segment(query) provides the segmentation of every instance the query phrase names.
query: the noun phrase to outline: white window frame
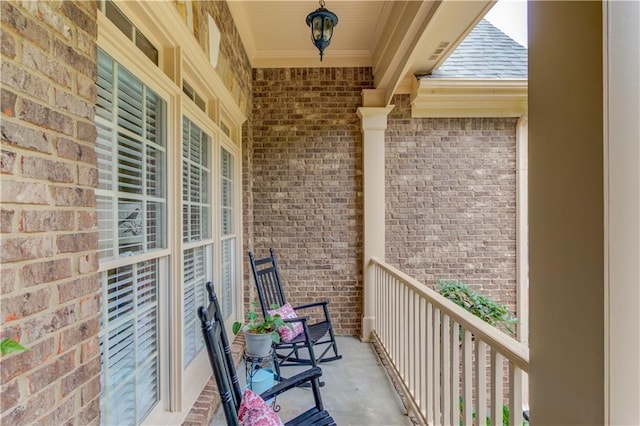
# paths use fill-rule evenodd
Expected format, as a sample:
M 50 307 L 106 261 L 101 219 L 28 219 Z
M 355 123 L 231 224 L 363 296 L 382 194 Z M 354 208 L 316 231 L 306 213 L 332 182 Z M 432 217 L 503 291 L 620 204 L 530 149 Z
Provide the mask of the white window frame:
M 237 278 L 240 270 L 243 258 L 238 254 L 241 250 L 242 242 L 241 235 L 242 220 L 238 221 L 238 212 L 242 210 L 241 203 L 241 174 L 240 174 L 242 158 L 240 148 L 226 134 L 221 133 L 221 142 L 218 148 L 218 163 L 219 165 L 222 157 L 222 149 L 224 149 L 231 155 L 233 163 L 233 175 L 231 180 L 233 184 L 232 191 L 233 202 L 232 209 L 234 214 L 233 231 L 227 235 L 222 234 L 222 203 L 222 171 L 220 166 L 218 175 L 220 180 L 218 186 L 220 192 L 218 198 L 220 202 L 219 207 L 219 211 L 220 243 L 219 257 L 220 265 L 216 290 L 222 295 L 222 244 L 226 241 L 231 240 L 235 240 L 235 247 L 236 255 L 232 262 L 232 271 L 236 278 L 236 282 L 243 282 Z M 231 330 L 232 323 L 237 317 L 242 315 L 242 310 L 238 311 L 238 306 L 241 305 L 240 292 L 235 292 L 235 299 L 232 304 L 232 312 L 224 319 L 228 335 Z
M 217 286 L 220 280 L 220 187 L 219 172 L 220 148 L 223 144 L 226 150 L 233 154 L 235 170 L 234 221 L 237 241 L 235 253 L 236 265 L 234 278 L 238 285 L 234 310 L 236 316 L 242 314 L 242 285 L 243 279 L 241 178 L 242 174 L 241 127 L 246 118 L 191 33 L 183 23 L 172 2 L 118 2 L 117 6 L 159 51 L 158 67 L 154 64 L 135 47 L 102 13 L 98 13 L 98 47 L 142 81 L 166 101 L 167 131 L 167 248 L 153 253 L 151 257 L 162 256 L 162 267 L 165 272 L 161 284 L 158 304 L 160 331 L 160 401 L 142 424 L 178 424 L 183 421 L 208 380 L 211 371 L 205 351 L 201 352 L 187 368 L 183 370 L 183 317 L 182 258 L 183 250 L 190 245 L 182 243 L 182 195 L 181 191 L 182 167 L 181 143 L 182 139 L 182 119 L 184 114 L 211 137 L 211 192 L 212 208 L 211 239 L 213 254 L 209 272 Z M 182 79 L 187 81 L 206 101 L 206 112 L 201 111 L 182 91 Z M 116 267 L 122 260 L 116 260 L 100 266 L 101 271 Z M 229 128 L 230 137 L 222 132 L 220 119 L 224 116 L 224 125 Z M 234 317 L 226 323 L 230 327 Z
M 166 404 L 167 396 L 162 384 L 165 378 L 163 363 L 166 358 L 166 332 L 162 325 L 163 321 L 162 314 L 166 309 L 167 291 L 170 281 L 170 259 L 172 240 L 174 232 L 171 225 L 173 221 L 170 206 L 175 203 L 174 196 L 175 190 L 172 186 L 171 180 L 167 177 L 166 196 L 166 223 L 167 227 L 165 248 L 141 253 L 126 257 L 116 257 L 99 263 L 99 270 L 101 274 L 113 269 L 152 259 L 158 259 L 158 300 L 157 307 L 158 311 L 159 369 L 159 399 L 154 410 L 159 406 Z M 155 67 L 149 67 L 147 63 L 152 63 L 145 55 L 143 61 L 139 60 L 143 55 L 135 55 L 137 53 L 120 48 L 126 45 L 125 41 L 131 43 L 127 38 L 117 30 L 111 32 L 112 37 L 99 37 L 99 47 L 115 61 L 139 79 L 165 101 L 165 116 L 170 117 L 171 104 L 175 104 L 175 98 L 180 94 L 167 90 L 166 77 Z M 165 130 L 166 146 L 167 154 L 170 150 L 169 141 L 174 130 L 172 121 L 167 118 Z M 168 154 L 165 173 L 169 177 L 173 173 Z M 99 13 L 99 22 L 101 17 L 111 25 L 112 25 L 103 15 Z M 100 27 L 108 26 L 103 23 Z
M 217 192 L 215 186 L 217 170 L 215 151 L 218 144 L 218 131 L 205 113 L 199 109 L 191 99 L 183 93 L 182 98 L 182 115 L 180 119 L 181 127 L 185 116 L 210 137 L 211 142 L 209 156 L 211 184 L 209 186 L 209 196 L 211 201 L 211 210 L 209 227 L 210 231 L 210 237 L 199 241 L 186 243 L 182 242 L 183 235 L 182 222 L 183 203 L 182 194 L 182 185 L 180 185 L 179 222 L 180 230 L 179 237 L 183 247 L 180 253 L 180 274 L 183 278 L 183 267 L 184 262 L 183 255 L 185 250 L 196 247 L 208 247 L 206 255 L 209 260 L 206 273 L 208 278 L 215 283 L 217 272 L 219 268 L 216 258 L 219 248 L 214 237 L 219 233 L 216 223 Z M 181 354 L 182 376 L 182 392 L 185 401 L 195 401 L 201 390 L 207 383 L 208 377 L 203 371 L 209 372 L 211 368 L 207 357 L 206 350 L 202 350 L 185 369 L 184 367 Z M 180 182 L 182 182 L 182 126 L 180 133 L 180 165 L 179 172 Z M 181 299 L 181 318 L 184 314 L 182 310 L 185 302 Z M 184 345 L 181 338 L 181 352 Z M 180 290 L 182 295 L 184 290 L 181 285 Z M 180 283 L 184 282 L 181 277 Z

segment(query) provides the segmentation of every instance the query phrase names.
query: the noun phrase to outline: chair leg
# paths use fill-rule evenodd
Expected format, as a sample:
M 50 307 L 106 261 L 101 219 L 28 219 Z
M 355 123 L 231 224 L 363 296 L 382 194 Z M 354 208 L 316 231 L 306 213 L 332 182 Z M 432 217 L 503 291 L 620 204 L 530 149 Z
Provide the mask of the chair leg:
M 272 350 L 272 356 L 276 375 L 276 379 L 279 383 L 282 379 L 280 369 L 280 365 L 275 347 Z
M 337 345 L 335 335 L 332 327 L 329 328 L 329 333 L 331 338 L 333 350 L 335 355 L 335 357 L 339 357 Z
M 316 364 L 324 363 L 342 359 L 342 355 L 338 354 L 337 342 L 328 339 L 315 343 L 316 348 L 320 349 L 322 347 L 323 350 L 311 360 L 310 358 L 301 358 L 299 350 L 302 349 L 295 346 L 291 348 L 289 352 L 285 355 L 278 353 L 277 356 L 280 360 L 280 365 L 283 366 L 295 365 L 299 366 L 308 365 L 314 366 Z M 327 357 L 329 350 L 333 350 L 334 354 L 335 355 Z
M 323 309 L 325 320 L 329 324 L 328 330 L 332 347 L 334 352 L 334 356 L 325 361 L 330 361 L 340 359 L 343 357 L 339 355 L 336 341 L 335 335 L 331 321 L 329 312 L 327 304 L 323 304 Z M 326 352 L 325 349 L 321 358 L 323 357 Z M 321 362 L 323 361 L 318 361 Z
M 342 359 L 342 355 L 337 354 L 337 346 L 335 342 L 328 341 L 323 343 L 328 345 L 317 359 L 317 363 L 325 363 L 337 360 Z M 330 357 L 325 357 L 326 353 L 333 348 L 335 355 Z

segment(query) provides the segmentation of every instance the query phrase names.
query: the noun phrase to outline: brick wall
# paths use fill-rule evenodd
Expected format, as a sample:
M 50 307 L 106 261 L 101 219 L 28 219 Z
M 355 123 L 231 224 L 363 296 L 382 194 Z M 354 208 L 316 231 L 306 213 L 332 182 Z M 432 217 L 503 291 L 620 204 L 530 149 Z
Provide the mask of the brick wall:
M 434 286 L 437 279 L 461 280 L 482 293 L 515 309 L 516 273 L 516 162 L 515 118 L 411 119 L 409 98 L 406 94 L 394 97 L 395 108 L 388 117 L 386 162 L 387 174 L 386 192 L 387 208 L 386 216 L 387 262 L 430 286 Z
M 254 69 L 252 166 L 253 172 L 253 209 L 254 243 L 252 248 L 259 257 L 268 255 L 268 247 L 274 247 L 290 302 L 294 304 L 325 298 L 330 299 L 330 309 L 337 333 L 341 335 L 359 335 L 362 311 L 362 237 L 363 215 L 362 182 L 362 136 L 356 110 L 361 104 L 361 90 L 372 86 L 371 68 L 314 68 L 310 69 Z M 254 292 L 254 282 L 249 280 L 249 291 Z
M 243 233 L 242 250 L 243 256 L 240 261 L 244 268 L 243 284 L 244 288 L 244 300 L 245 306 L 249 306 L 253 296 L 252 292 L 248 290 L 253 288 L 253 279 L 251 276 L 251 271 L 246 254 L 255 247 L 254 236 L 255 232 L 254 227 L 254 205 L 253 201 L 254 197 L 253 192 L 254 182 L 253 159 L 253 133 L 252 120 L 250 119 L 243 125 L 242 158 L 242 163 L 243 167 L 242 174 L 242 225 Z
M 229 79 L 222 76 L 223 80 L 233 80 L 235 84 L 226 86 L 235 95 L 234 89 L 241 93 L 240 98 L 247 99 L 250 112 L 251 102 L 252 70 L 249 59 L 244 49 L 241 39 L 226 1 L 209 0 L 192 2 L 191 6 L 198 9 L 197 17 L 199 18 L 197 36 L 198 41 L 204 51 L 208 53 L 208 15 L 212 17 L 221 34 L 219 53 L 218 73 L 226 71 L 225 66 L 221 64 L 221 60 L 228 64 L 228 68 L 231 75 Z
M 329 298 L 340 334 L 355 335 L 359 334 L 362 299 L 362 161 L 360 123 L 354 112 L 360 104 L 360 91 L 370 83 L 366 69 L 347 70 L 355 76 L 341 83 L 345 70 L 328 69 L 254 70 L 253 143 L 247 161 L 251 161 L 253 216 L 253 248 L 259 256 L 267 254 L 268 247 L 274 247 L 292 302 L 297 303 L 321 297 Z M 386 171 L 387 177 L 387 261 L 430 286 L 438 279 L 458 279 L 515 310 L 516 273 L 515 262 L 515 119 L 411 119 L 409 96 L 400 95 L 394 98 L 395 107 L 388 118 Z M 248 280 L 247 296 L 253 299 L 253 280 Z
M 30 350 L 1 358 L 1 424 L 61 424 L 68 422 L 85 425 L 99 423 L 100 361 L 98 337 L 100 288 L 97 273 L 97 227 L 94 192 L 97 181 L 94 116 L 96 65 L 96 3 L 84 1 L 47 2 L 1 1 L 0 5 L 2 22 L 1 45 L 2 52 L 1 89 L 2 129 L 0 235 L 1 287 L 2 293 L 0 322 L 2 337 L 19 339 Z

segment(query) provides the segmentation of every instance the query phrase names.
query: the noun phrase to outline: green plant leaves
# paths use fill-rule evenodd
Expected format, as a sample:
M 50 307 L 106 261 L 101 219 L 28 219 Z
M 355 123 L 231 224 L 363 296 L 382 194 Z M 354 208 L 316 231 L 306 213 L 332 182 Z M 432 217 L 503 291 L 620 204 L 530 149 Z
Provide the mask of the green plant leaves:
M 476 292 L 460 281 L 454 281 L 438 280 L 439 291 L 442 295 L 494 327 L 501 329 L 511 335 L 515 333 L 512 324 L 516 323 L 517 319 L 509 309 L 504 305 L 498 303 Z
M 3 356 L 11 353 L 23 351 L 28 350 L 27 348 L 21 345 L 13 339 L 5 338 L 0 343 L 0 352 Z
M 502 418 L 502 426 L 510 426 L 510 415 L 509 406 L 503 403 L 502 408 L 503 415 Z M 463 422 L 462 417 L 463 417 L 464 401 L 460 395 L 459 399 L 459 403 L 460 417 L 459 425 L 463 426 Z M 486 420 L 486 426 L 491 426 L 491 419 L 487 415 Z M 474 420 L 474 424 L 476 417 L 475 408 L 473 408 L 472 417 Z M 529 424 L 528 420 L 523 420 L 522 426 L 528 426 Z
M 264 322 L 260 320 L 259 315 L 254 309 L 259 305 L 255 300 L 251 305 L 251 307 L 247 315 L 248 322 L 245 324 L 235 321 L 232 327 L 233 334 L 237 334 L 243 327 L 246 327 L 246 331 L 255 334 L 271 334 L 271 338 L 276 344 L 280 343 L 280 337 L 277 331 L 279 327 L 285 326 L 293 330 L 291 324 L 287 323 L 282 319 L 280 314 L 272 315 L 267 314 L 264 318 Z M 279 305 L 272 305 L 272 309 L 277 309 Z
M 242 323 L 236 321 L 232 326 L 232 331 L 236 336 L 242 327 Z

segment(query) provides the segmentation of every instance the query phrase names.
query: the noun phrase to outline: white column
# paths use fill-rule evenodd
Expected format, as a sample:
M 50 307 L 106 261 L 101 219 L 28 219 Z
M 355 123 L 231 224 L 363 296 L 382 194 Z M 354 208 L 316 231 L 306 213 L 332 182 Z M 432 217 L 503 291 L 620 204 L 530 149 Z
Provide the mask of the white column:
M 517 296 L 518 340 L 528 345 L 529 338 L 529 326 L 528 285 L 529 281 L 528 258 L 528 177 L 528 116 L 526 112 L 519 118 L 516 128 L 516 159 L 517 169 L 516 176 L 517 184 L 516 219 L 517 223 L 516 227 L 517 233 L 516 239 L 517 245 L 516 253 L 517 273 Z
M 364 277 L 364 304 L 362 326 L 362 341 L 369 341 L 374 324 L 375 316 L 375 300 L 373 290 L 373 272 L 370 266 L 370 259 L 374 256 L 384 261 L 385 255 L 385 131 L 387 125 L 387 116 L 394 106 L 388 107 L 360 107 L 357 112 L 362 121 L 363 143 L 363 175 L 364 197 L 364 263 L 363 267 Z
M 516 196 L 516 233 L 516 267 L 517 273 L 516 308 L 518 320 L 517 339 L 529 346 L 529 261 L 528 248 L 529 240 L 528 217 L 528 116 L 526 111 L 518 120 L 516 128 L 516 179 L 517 183 Z M 523 408 L 529 409 L 529 375 L 522 375 L 522 394 Z
M 605 424 L 605 375 L 604 284 L 605 280 L 604 245 L 603 133 L 602 2 L 528 1 L 529 41 L 528 58 L 529 172 L 530 362 L 530 400 L 532 425 Z
M 640 301 L 640 127 L 637 120 L 640 115 L 640 57 L 640 2 L 625 2 L 605 2 L 603 19 L 605 39 L 604 64 L 605 96 L 604 107 L 605 129 L 605 254 L 605 425 L 640 425 L 640 315 L 638 308 Z

